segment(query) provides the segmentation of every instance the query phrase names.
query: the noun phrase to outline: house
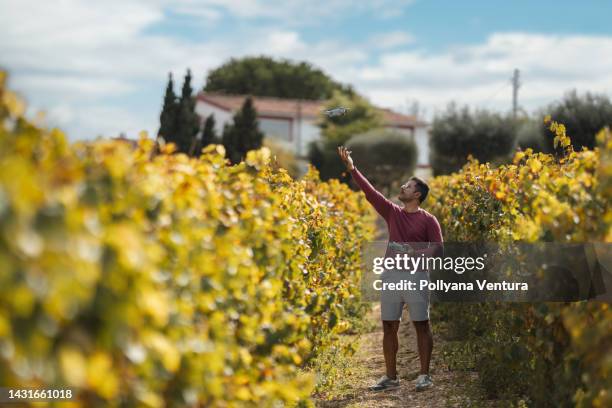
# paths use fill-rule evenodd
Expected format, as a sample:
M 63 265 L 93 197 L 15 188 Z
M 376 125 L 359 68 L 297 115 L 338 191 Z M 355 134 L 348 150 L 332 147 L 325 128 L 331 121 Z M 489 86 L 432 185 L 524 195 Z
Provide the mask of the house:
M 316 124 L 325 108 L 327 101 L 320 101 L 289 99 L 269 97 L 253 97 L 254 106 L 258 114 L 259 126 L 263 133 L 294 153 L 299 158 L 303 158 L 307 155 L 309 143 L 320 138 L 320 129 Z M 215 116 L 216 130 L 217 134 L 222 134 L 224 125 L 233 121 L 233 115 L 243 106 L 246 95 L 229 95 L 217 93 L 200 92 L 197 96 L 195 110 L 203 122 L 211 114 Z M 417 119 L 413 116 L 401 114 L 388 109 L 379 108 L 383 115 L 385 127 L 392 128 L 413 137 L 417 145 L 418 152 L 417 167 L 421 169 L 429 169 L 429 134 L 427 124 Z

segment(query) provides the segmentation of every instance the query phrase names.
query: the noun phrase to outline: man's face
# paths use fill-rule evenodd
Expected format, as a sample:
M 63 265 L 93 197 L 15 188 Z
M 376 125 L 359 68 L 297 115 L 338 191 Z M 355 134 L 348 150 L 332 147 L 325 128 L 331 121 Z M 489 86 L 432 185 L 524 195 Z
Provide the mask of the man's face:
M 400 188 L 400 192 L 398 195 L 398 199 L 403 202 L 406 202 L 414 200 L 418 200 L 420 196 L 420 192 L 416 189 L 417 185 L 414 180 L 410 180 L 402 185 Z

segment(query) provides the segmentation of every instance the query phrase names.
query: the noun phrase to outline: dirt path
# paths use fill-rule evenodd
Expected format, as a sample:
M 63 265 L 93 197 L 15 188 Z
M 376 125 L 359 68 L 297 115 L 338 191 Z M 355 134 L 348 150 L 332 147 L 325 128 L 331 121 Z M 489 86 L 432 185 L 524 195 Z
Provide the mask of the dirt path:
M 434 346 L 430 369 L 430 373 L 434 382 L 434 388 L 420 392 L 415 392 L 414 383 L 419 373 L 419 359 L 416 344 L 416 336 L 406 308 L 404 308 L 399 333 L 399 350 L 397 358 L 397 368 L 401 386 L 397 389 L 381 392 L 372 392 L 367 389 L 385 373 L 385 365 L 382 350 L 382 329 L 380 319 L 380 304 L 375 302 L 368 318 L 372 324 L 372 331 L 362 334 L 357 341 L 357 350 L 348 363 L 350 367 L 345 376 L 337 381 L 332 396 L 318 395 L 315 399 L 316 406 L 322 408 L 400 407 L 423 408 L 437 408 L 492 407 L 491 402 L 483 400 L 476 384 L 477 373 L 451 371 L 445 366 L 441 355 L 444 341 L 436 330 L 436 322 L 432 321 L 434 340 Z M 378 232 L 375 240 L 389 240 L 386 225 L 380 217 L 377 221 Z
M 466 380 L 465 375 L 450 371 L 443 365 L 440 348 L 442 340 L 434 334 L 434 348 L 430 372 L 435 386 L 428 390 L 417 393 L 414 388 L 414 381 L 419 373 L 419 361 L 416 346 L 414 329 L 409 321 L 405 308 L 399 333 L 400 347 L 398 354 L 398 374 L 400 378 L 400 388 L 382 392 L 372 392 L 367 389 L 385 372 L 382 350 L 382 328 L 378 326 L 375 331 L 363 334 L 359 340 L 357 351 L 351 360 L 351 369 L 349 375 L 338 383 L 336 389 L 340 395 L 328 400 L 318 399 L 315 404 L 320 408 L 354 407 L 462 407 L 471 405 L 468 397 L 463 395 L 461 384 Z M 379 305 L 375 305 L 369 317 L 373 321 L 380 321 L 380 312 Z

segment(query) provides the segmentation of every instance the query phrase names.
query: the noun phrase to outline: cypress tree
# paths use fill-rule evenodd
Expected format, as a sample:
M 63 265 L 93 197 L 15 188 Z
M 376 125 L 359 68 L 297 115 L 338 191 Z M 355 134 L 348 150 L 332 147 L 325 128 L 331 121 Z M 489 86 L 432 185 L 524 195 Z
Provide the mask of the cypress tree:
M 224 128 L 223 137 L 223 144 L 226 150 L 227 156 L 234 165 L 245 159 L 247 151 L 261 148 L 264 135 L 259 129 L 256 111 L 253 104 L 252 98 L 249 95 L 240 109 L 234 116 L 233 124 Z
M 180 99 L 178 103 L 178 114 L 176 117 L 176 136 L 173 141 L 177 144 L 178 151 L 188 154 L 199 129 L 199 119 L 195 112 L 195 100 L 193 96 L 193 89 L 191 86 L 191 71 L 188 69 L 184 80 Z
M 190 151 L 190 156 L 197 157 L 201 154 L 202 149 L 210 144 L 216 144 L 220 143 L 217 137 L 215 130 L 215 122 L 214 115 L 210 114 L 206 119 L 204 123 L 202 132 L 195 136 Z
M 226 152 L 226 156 L 233 164 L 241 162 L 241 155 L 239 151 L 239 146 L 237 138 L 237 133 L 234 125 L 227 124 L 226 122 L 223 129 L 222 138 L 222 143 L 225 148 Z M 238 111 L 234 117 L 234 123 L 238 115 L 241 115 Z
M 158 137 L 162 136 L 167 143 L 174 137 L 176 129 L 175 125 L 177 121 L 176 117 L 178 105 L 176 96 L 174 91 L 173 77 L 171 71 L 168 75 L 168 82 L 165 93 L 162 110 L 160 116 L 160 127 L 158 133 Z
M 210 144 L 218 143 L 218 141 L 215 129 L 215 122 L 214 115 L 210 114 L 205 121 L 201 141 L 201 146 L 202 148 Z
M 201 154 L 201 150 L 205 147 L 211 144 L 216 144 L 220 143 L 217 137 L 215 129 L 215 123 L 214 114 L 210 114 L 206 119 L 204 123 L 202 132 L 195 136 L 190 151 L 190 156 L 197 157 Z

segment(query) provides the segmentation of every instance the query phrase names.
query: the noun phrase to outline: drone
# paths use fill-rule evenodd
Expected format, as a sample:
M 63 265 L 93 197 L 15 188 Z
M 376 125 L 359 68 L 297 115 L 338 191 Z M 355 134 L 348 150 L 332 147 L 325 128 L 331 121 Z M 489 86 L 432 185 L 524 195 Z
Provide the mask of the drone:
M 330 117 L 339 116 L 345 114 L 349 109 L 350 108 L 342 107 L 338 107 L 336 108 L 330 109 L 325 111 L 325 115 L 326 114 Z

